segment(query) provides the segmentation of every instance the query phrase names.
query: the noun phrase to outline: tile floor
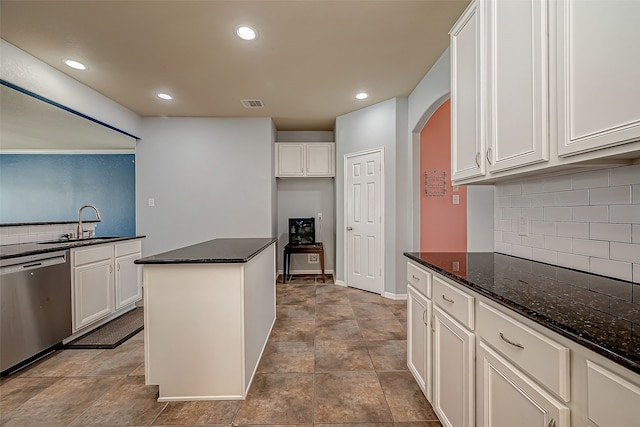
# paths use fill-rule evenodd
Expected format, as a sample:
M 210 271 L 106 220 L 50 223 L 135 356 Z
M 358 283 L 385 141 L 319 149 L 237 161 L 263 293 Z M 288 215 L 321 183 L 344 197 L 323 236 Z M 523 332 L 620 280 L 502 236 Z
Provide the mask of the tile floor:
M 62 350 L 17 373 L 0 379 L 0 426 L 192 426 L 285 425 L 308 426 L 331 423 L 333 427 L 362 427 L 368 422 L 373 427 L 431 427 L 442 426 L 406 367 L 406 301 L 395 301 L 362 291 L 336 286 L 329 279 L 325 285 L 314 276 L 300 276 L 285 284 L 277 284 L 277 319 L 246 401 L 157 402 L 157 386 L 144 386 L 144 369 L 143 332 L 113 350 Z

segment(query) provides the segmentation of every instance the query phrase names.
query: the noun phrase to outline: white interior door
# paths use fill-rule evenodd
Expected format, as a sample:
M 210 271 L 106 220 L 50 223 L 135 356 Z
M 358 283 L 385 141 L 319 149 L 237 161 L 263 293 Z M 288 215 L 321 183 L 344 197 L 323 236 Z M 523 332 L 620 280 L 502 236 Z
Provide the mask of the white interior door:
M 345 187 L 345 202 L 347 217 L 345 223 L 346 255 L 346 277 L 347 285 L 353 287 L 372 292 L 382 294 L 384 286 L 383 275 L 382 226 L 383 222 L 382 195 L 382 150 L 346 156 Z

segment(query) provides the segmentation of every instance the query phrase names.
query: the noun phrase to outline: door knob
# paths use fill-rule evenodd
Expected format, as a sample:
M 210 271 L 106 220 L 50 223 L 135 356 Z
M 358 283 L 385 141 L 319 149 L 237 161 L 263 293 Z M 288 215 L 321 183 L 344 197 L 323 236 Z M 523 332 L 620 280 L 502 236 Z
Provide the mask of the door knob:
M 349 226 L 345 228 L 349 231 L 353 230 L 353 228 Z

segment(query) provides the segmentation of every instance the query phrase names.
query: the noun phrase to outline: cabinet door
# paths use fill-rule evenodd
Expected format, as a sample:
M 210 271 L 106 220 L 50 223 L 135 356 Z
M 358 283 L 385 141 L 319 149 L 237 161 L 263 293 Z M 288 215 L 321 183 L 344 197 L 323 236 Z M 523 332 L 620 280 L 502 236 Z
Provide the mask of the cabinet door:
M 482 427 L 510 427 L 514 426 L 525 427 L 569 427 L 570 423 L 569 409 L 516 368 L 509 363 L 481 341 L 479 347 L 479 367 L 482 371 L 478 386 L 479 418 L 478 425 Z
M 276 144 L 276 177 L 301 177 L 305 175 L 304 167 L 305 163 L 305 144 L 287 143 L 280 144 Z
M 108 315 L 113 312 L 113 284 L 114 284 L 112 259 L 102 261 L 74 268 L 74 332 Z
M 115 292 L 116 304 L 115 308 L 118 309 L 122 307 L 139 301 L 142 297 L 142 290 L 141 286 L 142 280 L 142 272 L 138 265 L 134 264 L 134 261 L 141 258 L 141 253 L 136 253 L 125 256 L 116 258 L 116 269 Z
M 596 1 L 566 0 L 558 2 L 557 67 L 556 71 L 558 104 L 558 155 L 565 156 L 616 145 L 640 139 L 640 56 L 638 48 L 640 37 L 640 26 L 637 21 L 640 14 L 640 1 Z
M 502 171 L 548 160 L 549 142 L 548 117 L 548 0 L 522 0 L 520 1 L 486 1 L 482 7 L 486 7 L 487 55 L 488 139 L 487 158 L 490 172 Z
M 485 162 L 483 154 L 485 150 L 485 142 L 483 134 L 484 127 L 481 115 L 484 110 L 481 105 L 481 47 L 480 26 L 477 2 L 473 1 L 452 29 L 450 33 L 451 59 L 451 111 L 452 181 L 485 175 Z
M 432 332 L 431 327 L 432 303 L 422 294 L 410 285 L 408 285 L 407 314 L 407 364 L 418 384 L 429 401 L 432 402 Z
M 433 407 L 443 425 L 449 427 L 474 427 L 474 401 L 475 397 L 474 380 L 475 335 L 467 330 L 436 305 L 434 306 L 433 369 Z
M 330 177 L 335 176 L 334 143 L 310 143 L 306 145 L 306 168 L 305 175 L 311 177 Z

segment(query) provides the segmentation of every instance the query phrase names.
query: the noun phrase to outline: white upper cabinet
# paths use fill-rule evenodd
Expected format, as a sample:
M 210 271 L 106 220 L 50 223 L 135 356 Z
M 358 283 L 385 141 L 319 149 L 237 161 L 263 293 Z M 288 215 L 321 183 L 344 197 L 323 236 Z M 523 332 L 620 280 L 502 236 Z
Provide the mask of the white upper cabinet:
M 483 110 L 481 102 L 481 37 L 477 1 L 473 1 L 459 19 L 450 32 L 451 56 L 451 101 L 452 179 L 456 180 L 476 177 L 485 175 L 485 163 L 483 156 L 485 149 L 485 143 L 483 135 L 483 122 L 481 116 Z
M 494 172 L 515 168 L 549 160 L 548 69 L 548 0 L 521 0 L 519 1 L 487 1 L 482 3 L 486 11 L 487 63 L 487 114 L 488 146 L 486 155 L 489 171 Z
M 335 143 L 276 143 L 276 163 L 275 167 L 276 171 L 276 177 L 335 177 Z
M 566 0 L 557 2 L 557 59 L 556 76 L 557 82 L 558 156 L 568 156 L 640 140 L 640 26 L 637 21 L 640 14 L 640 2 L 625 0 L 597 1 Z

